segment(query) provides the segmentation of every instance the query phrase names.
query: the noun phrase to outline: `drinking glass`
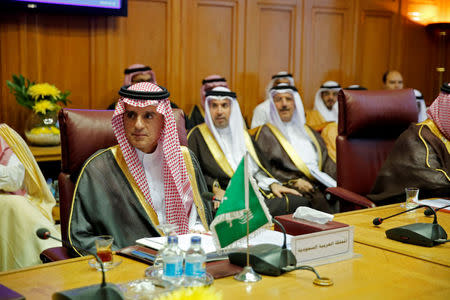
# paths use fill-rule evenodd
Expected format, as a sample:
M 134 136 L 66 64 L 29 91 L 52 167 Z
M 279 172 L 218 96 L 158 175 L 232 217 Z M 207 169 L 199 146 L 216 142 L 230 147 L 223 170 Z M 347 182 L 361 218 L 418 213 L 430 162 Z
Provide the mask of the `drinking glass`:
M 97 255 L 103 263 L 106 267 L 107 266 L 113 263 L 112 245 L 114 240 L 112 236 L 108 235 L 103 235 L 101 236 L 97 236 L 95 239 L 96 251 Z
M 414 208 L 417 206 L 418 206 L 418 200 L 419 188 L 412 187 L 409 187 L 405 188 L 406 199 L 406 203 L 405 204 L 406 210 Z

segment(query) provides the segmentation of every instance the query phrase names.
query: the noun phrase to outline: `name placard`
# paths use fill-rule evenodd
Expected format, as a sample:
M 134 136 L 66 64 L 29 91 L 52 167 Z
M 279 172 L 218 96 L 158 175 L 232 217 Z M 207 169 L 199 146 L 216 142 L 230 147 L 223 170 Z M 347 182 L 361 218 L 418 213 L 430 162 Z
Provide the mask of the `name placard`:
M 306 264 L 311 265 L 319 265 L 346 259 L 353 257 L 354 226 L 351 226 L 341 228 L 300 235 L 292 237 L 291 244 L 291 249 L 297 260 L 297 265 L 302 265 Z

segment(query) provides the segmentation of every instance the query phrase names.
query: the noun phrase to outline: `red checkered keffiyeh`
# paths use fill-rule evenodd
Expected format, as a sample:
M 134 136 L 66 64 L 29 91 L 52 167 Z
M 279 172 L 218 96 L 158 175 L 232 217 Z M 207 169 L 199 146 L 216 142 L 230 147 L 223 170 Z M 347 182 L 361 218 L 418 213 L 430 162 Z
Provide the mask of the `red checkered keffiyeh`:
M 441 90 L 439 95 L 432 104 L 429 108 L 427 112 L 428 115 L 434 122 L 446 139 L 450 139 L 450 93 Z M 448 87 L 450 90 L 450 83 L 445 83 Z
M 154 207 L 152 201 L 144 169 L 138 158 L 136 150 L 129 142 L 126 137 L 124 128 L 123 115 L 125 111 L 125 103 L 137 107 L 145 107 L 151 105 L 157 106 L 157 112 L 161 113 L 164 117 L 164 124 L 159 142 L 162 143 L 163 156 L 164 196 L 165 200 L 166 222 L 172 224 L 178 225 L 178 233 L 183 234 L 188 232 L 188 216 L 192 207 L 193 201 L 193 194 L 180 146 L 175 119 L 171 108 L 169 99 L 159 100 L 140 100 L 121 97 L 118 102 L 112 120 L 112 126 L 130 172 L 150 205 Z M 140 82 L 129 87 L 127 90 L 145 92 L 149 93 L 163 90 L 159 86 L 149 82 Z

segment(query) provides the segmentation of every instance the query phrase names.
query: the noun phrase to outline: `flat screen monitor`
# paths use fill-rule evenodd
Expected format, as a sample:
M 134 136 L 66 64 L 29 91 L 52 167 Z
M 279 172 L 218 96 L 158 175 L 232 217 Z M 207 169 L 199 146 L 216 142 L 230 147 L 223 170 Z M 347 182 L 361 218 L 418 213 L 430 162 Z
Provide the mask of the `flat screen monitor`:
M 79 14 L 100 15 L 104 15 L 127 16 L 127 0 L 1 0 L 0 5 L 6 8 L 18 10 L 24 10 L 32 12 L 42 12 L 66 14 Z

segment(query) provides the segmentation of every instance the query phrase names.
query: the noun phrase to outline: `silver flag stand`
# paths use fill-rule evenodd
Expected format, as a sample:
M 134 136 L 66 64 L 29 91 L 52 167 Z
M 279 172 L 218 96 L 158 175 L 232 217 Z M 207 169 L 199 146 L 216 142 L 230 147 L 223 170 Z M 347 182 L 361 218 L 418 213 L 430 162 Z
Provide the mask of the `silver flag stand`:
M 248 152 L 246 152 L 244 159 L 244 175 L 245 199 L 246 215 L 247 231 L 247 250 L 246 256 L 247 264 L 242 271 L 234 276 L 234 279 L 244 282 L 256 282 L 261 280 L 263 278 L 258 274 L 256 273 L 250 265 L 249 258 L 249 211 L 250 213 L 249 206 L 249 188 L 248 179 L 249 181 L 248 174 Z

